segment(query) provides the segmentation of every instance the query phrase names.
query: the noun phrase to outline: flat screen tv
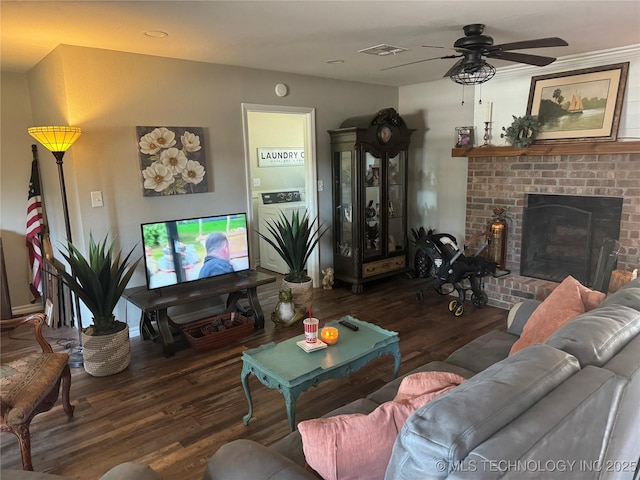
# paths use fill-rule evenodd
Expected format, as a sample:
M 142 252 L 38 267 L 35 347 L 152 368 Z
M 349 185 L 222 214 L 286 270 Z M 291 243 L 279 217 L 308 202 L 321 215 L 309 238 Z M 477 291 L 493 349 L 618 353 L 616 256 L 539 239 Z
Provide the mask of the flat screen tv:
M 236 272 L 249 270 L 247 221 L 245 212 L 233 214 L 147 223 L 140 225 L 145 253 L 147 288 L 153 289 L 200 280 Z

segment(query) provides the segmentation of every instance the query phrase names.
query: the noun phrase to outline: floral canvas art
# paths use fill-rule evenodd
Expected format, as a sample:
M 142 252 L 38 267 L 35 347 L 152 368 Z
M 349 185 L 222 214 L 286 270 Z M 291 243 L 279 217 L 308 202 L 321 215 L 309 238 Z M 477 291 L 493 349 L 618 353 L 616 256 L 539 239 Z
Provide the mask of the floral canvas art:
M 137 126 L 138 145 L 144 196 L 157 196 L 186 194 L 208 192 L 208 184 L 205 166 L 206 162 L 205 150 L 203 142 L 204 131 L 203 127 L 165 127 Z

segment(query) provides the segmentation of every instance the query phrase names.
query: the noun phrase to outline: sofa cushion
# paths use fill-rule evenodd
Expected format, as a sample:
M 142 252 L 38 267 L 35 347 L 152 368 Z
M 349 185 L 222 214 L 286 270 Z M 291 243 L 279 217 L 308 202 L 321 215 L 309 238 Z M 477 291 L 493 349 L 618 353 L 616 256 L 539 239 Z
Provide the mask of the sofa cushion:
M 380 406 L 368 415 L 344 415 L 300 422 L 298 428 L 302 437 L 305 456 L 308 464 L 326 480 L 359 480 L 365 471 L 368 480 L 383 479 L 391 450 L 398 432 L 406 420 L 415 410 L 431 400 L 463 382 L 465 378 L 446 372 L 423 372 L 405 377 L 401 384 L 395 399 Z M 366 448 L 362 447 L 366 440 Z
M 163 480 L 150 466 L 132 462 L 125 462 L 112 468 L 101 477 L 100 480 L 123 480 L 127 479 L 136 480 Z
M 125 462 L 112 468 L 101 477 L 100 480 L 163 480 L 150 466 L 132 462 Z M 0 477 L 4 480 L 67 480 L 70 478 L 56 475 L 31 471 L 4 470 L 0 470 Z
M 618 408 L 611 430 L 610 439 L 605 452 L 605 461 L 610 465 L 617 461 L 621 466 L 625 460 L 629 465 L 629 459 L 640 459 L 640 442 L 637 441 L 640 430 L 640 411 L 638 404 L 640 397 L 640 334 L 631 340 L 625 347 L 602 367 L 612 372 L 627 381 Z M 617 472 L 607 472 L 601 480 L 615 480 Z M 628 441 L 632 438 L 636 441 Z M 639 475 L 636 480 L 640 479 Z
M 550 336 L 544 343 L 558 349 L 568 352 L 577 358 L 583 367 L 589 365 L 601 366 L 607 362 L 627 344 L 632 338 L 640 333 L 640 311 L 626 306 L 613 304 L 601 307 L 577 317 Z
M 397 437 L 385 477 L 389 480 L 414 480 L 418 478 L 445 478 L 449 472 L 443 466 L 454 466 L 474 448 L 521 414 L 580 369 L 576 359 L 569 354 L 545 345 L 533 345 L 479 373 L 446 395 L 435 399 L 416 411 L 408 420 Z
M 602 446 L 606 443 L 612 421 L 616 416 L 616 408 L 625 382 L 618 378 L 611 372 L 595 367 L 586 367 L 568 379 L 513 421 L 470 452 L 463 462 L 452 474 L 448 480 L 469 478 L 470 471 L 483 480 L 534 478 L 551 480 L 599 478 L 594 462 L 601 460 Z
M 446 360 L 446 362 L 477 373 L 486 369 L 486 368 L 507 357 L 511 348 L 518 339 L 516 335 L 502 331 L 491 331 L 468 343 L 451 354 Z
M 639 277 L 627 283 L 614 293 L 610 295 L 604 300 L 602 302 L 600 306 L 619 305 L 624 305 L 640 311 L 640 277 Z
M 468 379 L 477 373 L 452 364 L 440 361 L 432 361 L 415 369 L 403 376 L 399 377 L 385 385 L 366 397 L 368 399 L 380 405 L 388 401 L 391 401 L 397 394 L 400 385 L 402 381 L 406 376 L 421 372 L 425 372 L 429 371 L 434 372 L 449 372 Z
M 520 337 L 511 348 L 510 355 L 534 343 L 541 343 L 560 327 L 570 320 L 581 314 L 594 308 L 604 299 L 605 294 L 586 288 L 572 276 L 567 276 L 534 311 L 525 325 Z
M 208 461 L 203 480 L 240 480 L 259 479 L 300 480 L 304 479 L 317 480 L 315 475 L 287 458 L 277 454 L 267 447 L 247 439 L 238 439 L 222 445 Z

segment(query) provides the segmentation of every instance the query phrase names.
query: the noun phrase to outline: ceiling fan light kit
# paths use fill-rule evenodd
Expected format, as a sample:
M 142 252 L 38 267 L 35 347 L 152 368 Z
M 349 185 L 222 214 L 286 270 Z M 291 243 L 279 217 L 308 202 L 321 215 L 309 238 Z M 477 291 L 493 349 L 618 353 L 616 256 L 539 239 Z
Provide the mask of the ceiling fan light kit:
M 496 72 L 495 67 L 482 60 L 482 63 L 473 65 L 457 64 L 455 70 L 447 75 L 454 82 L 463 85 L 476 85 L 484 83 L 493 78 Z

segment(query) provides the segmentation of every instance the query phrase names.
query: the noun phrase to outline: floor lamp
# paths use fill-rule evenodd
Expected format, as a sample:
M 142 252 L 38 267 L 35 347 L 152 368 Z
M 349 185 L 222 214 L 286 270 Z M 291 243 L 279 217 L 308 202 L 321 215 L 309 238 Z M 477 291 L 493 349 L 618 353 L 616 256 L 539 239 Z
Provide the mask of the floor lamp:
M 63 167 L 63 157 L 65 153 L 77 139 L 81 133 L 81 129 L 77 127 L 61 126 L 39 126 L 28 128 L 28 133 L 47 149 L 51 151 L 56 159 L 58 169 L 67 241 L 72 243 L 72 237 L 69 216 L 67 199 Z M 78 331 L 78 349 L 69 356 L 69 366 L 78 368 L 83 366 L 82 340 L 82 326 L 79 301 L 78 296 L 72 294 L 75 300 L 75 307 Z

